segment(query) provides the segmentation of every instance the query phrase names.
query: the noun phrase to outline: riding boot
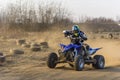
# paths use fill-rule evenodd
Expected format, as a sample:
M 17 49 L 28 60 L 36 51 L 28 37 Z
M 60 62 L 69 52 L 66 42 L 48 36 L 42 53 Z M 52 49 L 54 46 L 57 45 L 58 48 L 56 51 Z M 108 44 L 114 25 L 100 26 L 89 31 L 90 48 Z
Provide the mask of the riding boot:
M 87 60 L 88 59 L 90 58 L 89 48 L 90 48 L 88 44 L 85 49 L 86 53 Z

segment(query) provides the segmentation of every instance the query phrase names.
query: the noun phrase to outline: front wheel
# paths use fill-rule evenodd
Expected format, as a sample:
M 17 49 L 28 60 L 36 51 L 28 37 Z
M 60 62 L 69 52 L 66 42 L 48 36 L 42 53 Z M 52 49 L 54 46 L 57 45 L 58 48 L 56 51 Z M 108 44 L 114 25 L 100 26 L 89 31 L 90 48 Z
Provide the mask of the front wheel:
M 48 67 L 51 68 L 55 68 L 55 67 L 57 64 L 58 57 L 56 53 L 50 53 L 48 57 L 47 64 Z
M 105 64 L 105 60 L 103 56 L 101 55 L 95 55 L 94 58 L 96 61 L 97 62 L 92 64 L 94 68 L 99 69 L 103 69 Z
M 82 71 L 84 67 L 85 62 L 84 61 L 83 57 L 82 56 L 78 56 L 75 61 L 75 66 L 74 67 L 76 71 Z

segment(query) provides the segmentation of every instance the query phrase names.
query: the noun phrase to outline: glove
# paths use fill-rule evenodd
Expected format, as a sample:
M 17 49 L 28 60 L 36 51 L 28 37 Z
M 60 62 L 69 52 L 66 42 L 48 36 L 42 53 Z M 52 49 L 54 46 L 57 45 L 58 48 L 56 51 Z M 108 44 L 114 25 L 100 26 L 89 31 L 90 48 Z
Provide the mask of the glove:
M 68 31 L 64 30 L 63 33 L 66 33 Z

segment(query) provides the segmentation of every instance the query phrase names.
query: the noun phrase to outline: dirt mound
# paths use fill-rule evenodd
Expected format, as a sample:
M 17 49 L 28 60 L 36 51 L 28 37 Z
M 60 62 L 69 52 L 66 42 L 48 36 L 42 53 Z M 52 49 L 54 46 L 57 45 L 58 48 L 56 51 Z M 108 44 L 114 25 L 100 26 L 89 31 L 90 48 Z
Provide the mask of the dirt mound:
M 18 39 L 20 40 L 16 40 L 16 44 L 19 45 L 21 45 L 25 43 L 27 41 L 24 39 Z
M 88 40 L 88 42 L 87 42 L 90 46 L 94 48 L 98 47 L 102 47 L 102 49 L 101 50 L 97 52 L 97 54 L 101 54 L 105 57 L 106 65 L 107 66 L 111 66 L 120 65 L 120 50 L 119 52 L 120 45 L 118 44 L 120 44 L 119 40 L 117 41 L 118 40 L 113 40 L 109 39 L 111 40 L 106 39 L 108 40 L 102 39 L 98 39 L 94 40 Z
M 40 44 L 41 48 L 45 49 L 43 48 L 49 48 L 48 43 L 46 42 L 41 42 Z
M 31 48 L 32 51 L 40 51 L 41 50 L 40 45 L 36 43 L 32 43 L 30 48 Z
M 26 44 L 22 44 L 21 46 L 26 48 L 30 48 L 30 44 L 24 43 Z
M 0 66 L 2 66 L 5 61 L 5 57 L 1 51 L 0 53 Z
M 24 54 L 24 51 L 19 49 L 10 49 L 10 53 L 13 54 Z

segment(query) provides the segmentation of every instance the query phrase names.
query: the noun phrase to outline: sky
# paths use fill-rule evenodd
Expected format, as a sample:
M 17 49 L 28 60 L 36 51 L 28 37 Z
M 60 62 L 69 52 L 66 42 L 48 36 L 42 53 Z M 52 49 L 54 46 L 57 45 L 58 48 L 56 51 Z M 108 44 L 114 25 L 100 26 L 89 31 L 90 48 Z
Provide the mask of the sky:
M 81 16 L 85 16 L 96 17 L 103 17 L 116 19 L 116 16 L 120 16 L 120 0 L 63 0 L 66 1 L 66 5 L 70 11 L 71 10 L 73 13 L 75 18 L 77 18 Z
M 103 17 L 116 19 L 116 16 L 120 16 L 120 0 L 47 0 L 50 1 L 54 1 L 58 3 L 59 3 L 61 2 L 66 9 L 71 12 L 74 19 L 76 18 L 77 19 L 82 16 L 98 17 Z M 0 0 L 0 8 L 1 8 L 9 3 L 13 3 L 17 0 Z M 34 0 L 35 2 L 36 3 L 42 1 L 46 1 L 44 0 Z

